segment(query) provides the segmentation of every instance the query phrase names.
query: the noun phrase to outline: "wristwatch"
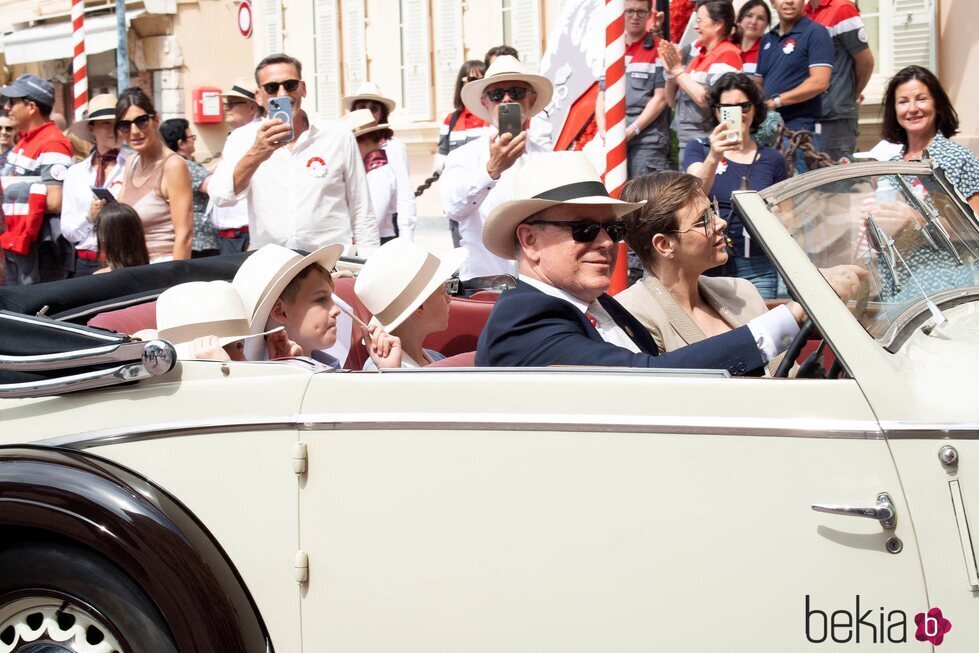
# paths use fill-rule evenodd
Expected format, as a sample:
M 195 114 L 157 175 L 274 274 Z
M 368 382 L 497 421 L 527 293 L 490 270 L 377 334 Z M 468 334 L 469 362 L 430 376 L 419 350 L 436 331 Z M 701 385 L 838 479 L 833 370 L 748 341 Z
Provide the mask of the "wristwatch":
M 780 95 L 776 94 L 772 98 L 773 103 L 776 109 L 782 108 L 783 104 Z

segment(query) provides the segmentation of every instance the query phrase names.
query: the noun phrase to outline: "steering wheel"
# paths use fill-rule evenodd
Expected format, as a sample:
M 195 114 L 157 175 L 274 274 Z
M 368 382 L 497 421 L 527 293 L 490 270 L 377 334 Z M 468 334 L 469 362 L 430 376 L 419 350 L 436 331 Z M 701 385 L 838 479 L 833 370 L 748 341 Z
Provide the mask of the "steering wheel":
M 815 325 L 811 319 L 807 318 L 786 351 L 774 375 L 775 378 L 787 378 L 792 367 L 806 343 Z

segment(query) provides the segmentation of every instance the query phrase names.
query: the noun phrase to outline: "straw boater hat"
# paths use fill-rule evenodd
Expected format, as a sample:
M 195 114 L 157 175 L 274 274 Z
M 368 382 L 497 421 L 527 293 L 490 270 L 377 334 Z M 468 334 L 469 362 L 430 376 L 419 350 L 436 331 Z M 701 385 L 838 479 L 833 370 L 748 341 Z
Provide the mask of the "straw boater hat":
M 355 137 L 383 129 L 387 129 L 391 126 L 387 123 L 378 124 L 372 113 L 369 109 L 358 109 L 343 116 L 342 121 L 350 127 Z
M 516 246 L 515 230 L 519 224 L 539 212 L 552 206 L 567 204 L 590 206 L 608 206 L 617 218 L 639 209 L 646 202 L 629 203 L 610 197 L 597 172 L 585 153 L 578 151 L 563 151 L 543 154 L 529 160 L 515 181 L 513 195 L 514 199 L 501 204 L 491 211 L 483 224 L 483 241 L 488 250 L 501 258 L 513 260 Z
M 461 98 L 466 108 L 476 116 L 488 122 L 492 122 L 492 117 L 487 109 L 482 104 L 480 100 L 485 90 L 489 85 L 509 81 L 521 81 L 530 85 L 537 94 L 537 99 L 523 118 L 525 120 L 540 112 L 549 103 L 553 93 L 553 84 L 548 78 L 535 74 L 529 74 L 525 72 L 522 64 L 515 57 L 504 55 L 496 58 L 486 71 L 482 79 L 472 81 L 464 85 L 461 92 Z
M 442 258 L 437 257 L 416 243 L 403 238 L 398 238 L 384 244 L 367 260 L 355 282 L 355 293 L 368 310 L 374 315 L 372 322 L 379 324 L 389 333 L 400 325 L 456 271 L 468 255 L 468 251 L 463 248 L 454 249 Z
M 244 339 L 256 339 L 260 345 L 264 342 L 258 337 L 282 330 L 281 327 L 259 333 L 252 333 L 249 328 L 249 315 L 240 297 L 231 284 L 225 281 L 190 282 L 177 285 L 163 292 L 157 300 L 156 307 L 157 328 L 154 334 L 150 329 L 136 334 L 143 339 L 160 338 L 173 344 L 179 356 L 189 356 L 191 343 L 197 338 L 207 336 L 216 336 L 220 347 Z
M 319 264 L 329 272 L 333 269 L 343 250 L 343 245 L 335 244 L 324 246 L 305 257 L 287 248 L 269 243 L 251 254 L 240 267 L 233 280 L 232 284 L 241 297 L 249 317 L 251 333 L 258 333 L 265 330 L 272 307 L 285 288 L 303 269 L 313 264 Z M 248 360 L 259 360 L 263 358 L 262 342 L 247 341 L 245 353 Z
M 90 101 L 84 117 L 75 121 L 69 128 L 72 134 L 79 138 L 94 144 L 95 140 L 89 129 L 89 123 L 93 121 L 104 120 L 110 120 L 114 122 L 116 118 L 115 111 L 117 100 L 116 96 L 109 94 L 102 94 L 94 96 Z
M 257 103 L 255 93 L 255 83 L 244 78 L 239 78 L 234 83 L 230 89 L 221 93 L 221 97 L 229 97 L 242 99 Z
M 343 109 L 350 112 L 355 101 L 361 100 L 378 102 L 386 107 L 389 113 L 394 110 L 396 103 L 393 99 L 383 96 L 381 90 L 377 84 L 369 81 L 362 84 L 354 95 L 346 96 L 342 98 Z

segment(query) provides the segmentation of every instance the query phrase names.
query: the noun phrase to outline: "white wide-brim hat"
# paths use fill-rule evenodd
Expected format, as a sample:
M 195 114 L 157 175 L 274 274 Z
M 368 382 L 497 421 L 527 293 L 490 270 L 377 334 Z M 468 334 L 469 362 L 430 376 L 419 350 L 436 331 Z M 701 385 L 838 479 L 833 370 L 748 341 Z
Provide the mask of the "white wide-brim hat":
M 252 253 L 239 268 L 231 284 L 240 296 L 249 316 L 250 332 L 257 333 L 264 331 L 273 305 L 287 285 L 304 269 L 313 264 L 319 264 L 329 272 L 333 269 L 344 249 L 344 245 L 334 244 L 323 246 L 307 256 L 303 256 L 290 249 L 274 244 L 268 244 Z M 246 343 L 245 355 L 250 360 L 260 360 L 263 356 L 261 344 L 250 341 Z
M 257 333 L 250 331 L 249 315 L 241 298 L 230 283 L 223 281 L 190 282 L 177 285 L 163 292 L 156 301 L 156 313 L 157 326 L 155 337 L 169 342 L 173 344 L 179 355 L 187 357 L 190 345 L 196 338 L 215 335 L 221 347 L 240 340 L 262 336 L 282 330 L 282 327 Z M 140 332 L 139 336 L 144 339 L 154 337 L 150 332 Z
M 496 83 L 510 81 L 521 81 L 527 83 L 537 94 L 536 100 L 522 119 L 526 120 L 543 110 L 550 101 L 553 94 L 553 83 L 547 78 L 540 75 L 526 73 L 519 60 L 509 55 L 504 55 L 496 58 L 486 71 L 482 79 L 472 81 L 464 85 L 461 92 L 461 98 L 466 108 L 472 113 L 485 121 L 492 123 L 494 119 L 490 112 L 481 102 L 482 95 L 488 86 Z
M 398 238 L 384 244 L 370 256 L 357 277 L 354 290 L 357 296 L 374 317 L 372 321 L 377 323 L 389 333 L 398 327 L 456 271 L 469 254 L 465 248 L 454 249 L 441 259 L 417 244 L 404 238 Z
M 372 113 L 369 109 L 358 109 L 343 116 L 341 120 L 351 129 L 355 137 L 383 129 L 387 129 L 391 126 L 387 123 L 378 124 Z
M 394 110 L 396 104 L 395 100 L 384 96 L 379 86 L 373 82 L 367 81 L 362 84 L 353 95 L 342 97 L 342 104 L 345 111 L 351 111 L 354 102 L 361 100 L 378 102 L 386 107 L 389 113 Z
M 231 97 L 246 100 L 257 103 L 255 92 L 256 85 L 254 81 L 250 81 L 244 78 L 238 78 L 233 84 L 229 90 L 220 92 L 222 97 Z
M 578 151 L 562 151 L 542 154 L 529 160 L 521 170 L 514 184 L 513 200 L 502 203 L 492 210 L 483 223 L 483 241 L 488 250 L 499 257 L 510 260 L 514 259 L 516 243 L 515 230 L 520 223 L 539 212 L 556 205 L 569 204 L 588 206 L 608 206 L 616 218 L 638 210 L 646 202 L 630 203 L 610 197 L 598 174 L 585 153 Z
M 81 139 L 91 143 L 96 141 L 89 128 L 89 122 L 103 120 L 110 120 L 114 123 L 116 119 L 115 111 L 117 102 L 116 96 L 109 94 L 101 94 L 95 96 L 90 100 L 84 117 L 76 120 L 69 128 L 72 134 Z

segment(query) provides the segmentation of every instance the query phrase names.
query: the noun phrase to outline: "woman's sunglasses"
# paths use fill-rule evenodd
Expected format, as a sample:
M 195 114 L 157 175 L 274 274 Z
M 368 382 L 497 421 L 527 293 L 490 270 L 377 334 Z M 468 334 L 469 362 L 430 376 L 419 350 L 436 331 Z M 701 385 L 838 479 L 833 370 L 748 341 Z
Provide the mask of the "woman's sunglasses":
M 130 132 L 133 125 L 134 125 L 141 130 L 145 130 L 151 121 L 155 116 L 155 114 L 144 114 L 132 120 L 120 120 L 116 122 L 116 130 L 123 133 Z
M 740 107 L 744 113 L 751 109 L 754 105 L 749 101 L 738 103 L 718 103 L 713 106 L 717 109 L 726 108 Z
M 491 101 L 495 103 L 503 102 L 502 101 L 507 93 L 512 100 L 519 101 L 525 97 L 529 89 L 525 87 L 511 87 L 506 89 L 498 88 L 486 91 L 484 95 Z
M 709 239 L 717 232 L 717 219 L 720 217 L 718 203 L 715 197 L 712 203 L 701 215 L 699 220 L 686 229 L 682 230 L 673 230 L 667 233 L 682 234 L 691 231 L 703 231 L 704 235 Z
M 620 220 L 616 220 L 603 223 L 599 223 L 591 220 L 559 221 L 536 220 L 525 222 L 531 225 L 551 225 L 570 228 L 573 241 L 581 243 L 590 243 L 596 239 L 603 228 L 614 242 L 620 242 L 624 238 L 626 231 L 626 223 Z
M 295 79 L 291 79 L 281 82 L 269 82 L 261 85 L 266 94 L 273 96 L 277 95 L 280 86 L 284 87 L 286 92 L 289 93 L 295 92 L 298 88 L 302 80 Z

